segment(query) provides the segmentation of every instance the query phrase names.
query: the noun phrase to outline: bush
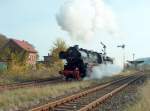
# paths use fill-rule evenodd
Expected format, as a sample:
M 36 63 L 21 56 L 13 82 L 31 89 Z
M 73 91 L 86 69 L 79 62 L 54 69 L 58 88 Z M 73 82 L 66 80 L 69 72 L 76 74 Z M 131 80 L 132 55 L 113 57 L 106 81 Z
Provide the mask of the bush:
M 45 66 L 41 64 L 38 67 L 40 68 L 36 69 L 37 70 L 28 67 L 22 66 L 16 66 L 18 65 L 12 66 L 14 67 L 6 71 L 1 72 L 0 75 L 0 84 L 4 84 L 16 82 L 21 82 L 30 81 L 38 79 L 42 79 L 55 77 L 59 76 L 58 73 L 58 71 L 62 68 L 55 66 L 58 64 L 54 65 L 54 64 L 50 67 L 45 67 Z

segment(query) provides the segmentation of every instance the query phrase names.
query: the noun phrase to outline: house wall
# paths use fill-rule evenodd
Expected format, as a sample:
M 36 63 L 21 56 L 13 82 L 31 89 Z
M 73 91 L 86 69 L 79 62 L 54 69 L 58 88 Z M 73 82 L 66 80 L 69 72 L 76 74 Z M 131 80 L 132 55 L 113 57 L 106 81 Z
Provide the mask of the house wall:
M 37 58 L 37 54 L 35 53 L 29 53 L 29 54 L 28 58 L 27 63 L 31 65 L 35 65 L 36 63 Z

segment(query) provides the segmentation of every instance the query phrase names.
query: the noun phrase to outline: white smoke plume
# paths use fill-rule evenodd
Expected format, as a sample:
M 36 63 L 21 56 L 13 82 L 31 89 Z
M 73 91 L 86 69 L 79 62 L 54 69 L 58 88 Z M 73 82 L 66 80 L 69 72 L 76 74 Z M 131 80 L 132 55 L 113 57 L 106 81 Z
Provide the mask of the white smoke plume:
M 89 72 L 88 78 L 87 76 L 85 79 L 85 80 L 90 79 L 99 79 L 105 76 L 110 76 L 120 73 L 122 70 L 122 68 L 116 65 L 112 64 L 101 64 L 101 65 L 93 67 L 92 72 Z
M 105 0 L 69 0 L 59 9 L 61 10 L 57 13 L 56 18 L 58 24 L 61 28 L 69 33 L 71 37 L 72 37 L 77 40 L 90 40 L 94 35 L 96 31 L 103 31 L 107 32 L 111 34 L 115 34 L 117 31 L 117 26 L 116 24 L 114 15 L 112 11 L 104 1 Z

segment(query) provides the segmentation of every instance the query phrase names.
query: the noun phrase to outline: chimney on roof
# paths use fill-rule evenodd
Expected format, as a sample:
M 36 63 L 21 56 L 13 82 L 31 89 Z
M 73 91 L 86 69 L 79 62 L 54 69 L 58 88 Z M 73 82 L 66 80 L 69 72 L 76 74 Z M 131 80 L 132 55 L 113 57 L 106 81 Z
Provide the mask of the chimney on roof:
M 29 43 L 27 41 L 23 40 L 22 41 L 22 42 L 27 43 Z

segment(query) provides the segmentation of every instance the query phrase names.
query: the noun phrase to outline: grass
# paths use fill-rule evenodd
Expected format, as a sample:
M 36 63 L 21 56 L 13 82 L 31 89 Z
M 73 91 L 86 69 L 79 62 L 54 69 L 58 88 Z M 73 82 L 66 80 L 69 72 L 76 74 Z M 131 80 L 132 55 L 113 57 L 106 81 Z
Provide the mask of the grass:
M 5 91 L 5 92 L 0 94 L 0 111 L 7 111 L 11 109 L 12 110 L 16 109 L 17 111 L 18 107 L 22 108 L 26 106 L 28 106 L 39 103 L 48 99 L 49 98 L 54 98 L 58 96 L 62 95 L 75 91 L 79 90 L 83 88 L 85 88 L 93 84 L 93 82 L 91 81 L 83 81 L 81 82 L 75 82 L 59 84 L 55 85 L 51 85 L 38 88 L 29 88 L 19 89 L 11 91 Z
M 51 71 L 53 72 L 45 70 L 40 70 L 42 71 L 31 71 L 27 73 L 22 74 L 18 73 L 14 74 L 10 73 L 0 74 L 0 84 L 9 84 L 19 82 L 23 82 L 35 80 L 40 79 L 50 78 L 59 76 L 57 72 Z
M 138 100 L 136 104 L 131 106 L 130 104 L 127 109 L 124 111 L 150 111 L 150 79 L 147 84 L 141 88 L 140 87 L 138 94 L 139 92 L 140 98 L 139 102 Z
M 5 91 L 5 92 L 0 94 L 0 111 L 7 111 L 11 109 L 12 110 L 17 110 L 19 108 L 23 108 L 28 106 L 35 105 L 42 102 L 42 101 L 46 101 L 48 99 L 57 97 L 61 95 L 66 95 L 72 92 L 77 91 L 84 88 L 91 86 L 91 85 L 105 82 L 113 80 L 118 78 L 118 76 L 115 76 L 111 77 L 103 77 L 102 79 L 96 80 L 92 80 L 76 82 L 67 83 L 52 85 L 45 86 L 37 88 L 35 87 L 26 88 L 18 89 L 10 91 Z M 120 75 L 119 76 L 120 78 Z
M 3 72 L 0 73 L 0 84 L 9 84 L 19 82 L 23 82 L 35 80 L 40 79 L 50 78 L 54 77 L 59 76 L 58 71 L 62 69 L 59 67 L 57 66 L 59 65 L 53 65 L 55 66 L 47 67 L 42 67 L 36 70 L 28 70 L 26 71 L 18 69 L 21 67 L 17 68 L 17 67 L 16 65 L 15 70 L 11 70 Z
M 126 70 L 120 73 L 119 75 L 121 75 L 125 76 L 133 74 L 139 72 L 133 69 L 131 70 Z

